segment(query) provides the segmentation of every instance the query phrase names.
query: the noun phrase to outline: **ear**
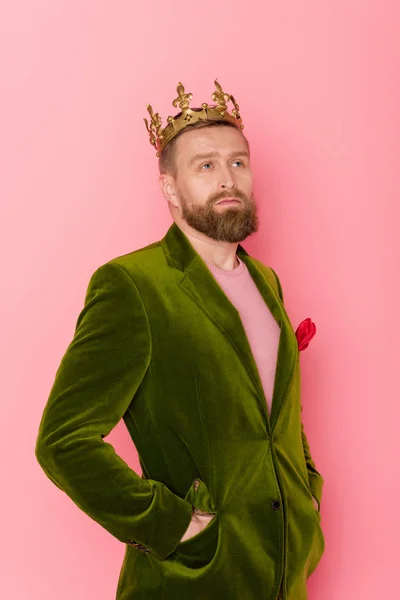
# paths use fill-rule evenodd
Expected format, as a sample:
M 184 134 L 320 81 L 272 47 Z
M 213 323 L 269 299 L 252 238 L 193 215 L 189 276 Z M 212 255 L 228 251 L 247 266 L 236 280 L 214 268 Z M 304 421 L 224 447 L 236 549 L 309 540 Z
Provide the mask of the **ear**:
M 175 193 L 175 183 L 174 178 L 170 175 L 164 173 L 159 175 L 159 180 L 160 188 L 165 198 L 172 204 L 177 207 L 179 206 Z

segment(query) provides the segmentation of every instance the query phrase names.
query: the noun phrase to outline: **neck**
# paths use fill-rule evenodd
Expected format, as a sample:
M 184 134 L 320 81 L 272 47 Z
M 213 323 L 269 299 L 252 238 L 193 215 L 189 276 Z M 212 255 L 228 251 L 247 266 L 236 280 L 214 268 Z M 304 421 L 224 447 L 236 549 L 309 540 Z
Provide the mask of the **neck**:
M 236 255 L 238 243 L 223 242 L 215 240 L 201 233 L 194 230 L 190 231 L 186 228 L 179 226 L 185 234 L 196 251 L 206 263 L 214 265 L 222 269 L 231 270 L 239 266 L 239 262 Z

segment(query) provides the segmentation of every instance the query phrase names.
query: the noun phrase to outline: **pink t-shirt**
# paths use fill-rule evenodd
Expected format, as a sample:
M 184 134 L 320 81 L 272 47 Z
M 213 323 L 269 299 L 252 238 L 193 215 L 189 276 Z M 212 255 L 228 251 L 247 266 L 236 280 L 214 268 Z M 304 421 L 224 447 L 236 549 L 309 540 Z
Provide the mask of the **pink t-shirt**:
M 238 311 L 248 339 L 258 370 L 267 402 L 268 413 L 271 414 L 271 405 L 274 386 L 280 331 L 279 325 L 275 320 L 252 278 L 244 262 L 237 256 L 240 265 L 231 270 L 225 270 L 211 263 L 205 262 L 218 283 L 228 298 Z

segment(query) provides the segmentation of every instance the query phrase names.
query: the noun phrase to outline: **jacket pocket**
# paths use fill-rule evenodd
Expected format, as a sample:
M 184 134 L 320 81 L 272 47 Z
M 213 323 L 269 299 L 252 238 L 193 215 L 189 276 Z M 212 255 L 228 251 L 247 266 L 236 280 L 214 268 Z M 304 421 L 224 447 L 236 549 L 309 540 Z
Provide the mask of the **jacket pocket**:
M 192 505 L 202 511 L 215 515 L 208 524 L 199 532 L 193 536 L 179 543 L 175 549 L 174 553 L 183 564 L 191 568 L 200 568 L 210 563 L 215 555 L 218 546 L 219 532 L 218 516 L 211 496 L 204 482 L 197 477 L 192 483 L 185 497 Z

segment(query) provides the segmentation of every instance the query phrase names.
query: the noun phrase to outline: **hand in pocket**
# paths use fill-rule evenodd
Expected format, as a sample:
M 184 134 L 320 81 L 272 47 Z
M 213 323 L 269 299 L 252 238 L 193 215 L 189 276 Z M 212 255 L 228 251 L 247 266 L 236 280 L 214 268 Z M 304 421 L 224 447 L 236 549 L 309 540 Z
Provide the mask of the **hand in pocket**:
M 180 542 L 187 540 L 199 533 L 206 527 L 215 516 L 215 514 L 209 513 L 204 512 L 194 507 L 193 511 L 192 518 L 187 529 L 181 539 Z

